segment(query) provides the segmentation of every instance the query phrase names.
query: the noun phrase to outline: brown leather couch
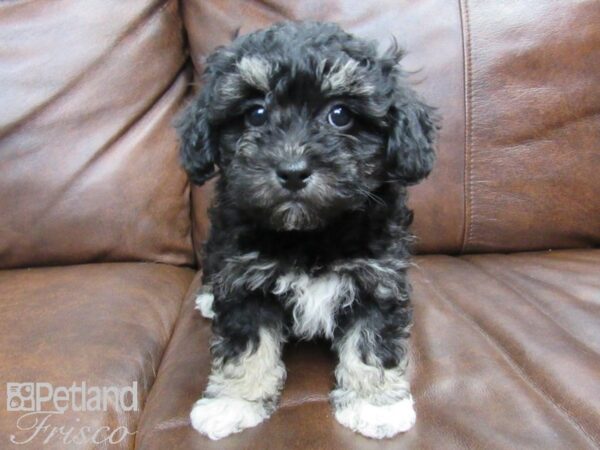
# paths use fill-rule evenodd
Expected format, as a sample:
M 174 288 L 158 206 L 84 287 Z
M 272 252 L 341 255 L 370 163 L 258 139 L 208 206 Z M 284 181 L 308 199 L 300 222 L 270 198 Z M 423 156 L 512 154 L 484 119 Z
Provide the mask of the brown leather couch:
M 6 399 L 8 382 L 45 382 L 61 387 L 84 381 L 91 386 L 138 386 L 139 411 L 120 412 L 109 404 L 105 411 L 67 412 L 49 417 L 48 428 L 37 430 L 32 420 L 17 422 L 23 413 L 0 407 L 0 448 L 283 449 L 419 448 L 583 449 L 600 447 L 600 200 L 600 3 L 596 0 L 466 0 L 288 1 L 194 0 L 11 0 L 0 2 L 0 398 Z M 408 52 L 405 62 L 420 93 L 444 116 L 436 169 L 427 181 L 411 190 L 419 248 L 412 274 L 415 310 L 410 372 L 418 419 L 413 431 L 381 443 L 358 436 L 336 424 L 328 404 L 334 358 L 324 343 L 289 345 L 286 352 L 288 379 L 279 410 L 263 425 L 214 443 L 191 429 L 187 414 L 205 386 L 209 365 L 210 323 L 193 310 L 193 298 L 199 286 L 197 250 L 207 231 L 206 209 L 210 189 L 191 188 L 178 164 L 177 140 L 170 123 L 188 97 L 204 56 L 240 28 L 242 33 L 282 19 L 335 20 L 354 33 L 388 42 L 393 34 Z M 72 438 L 82 428 L 110 430 L 124 426 L 132 433 L 113 445 Z

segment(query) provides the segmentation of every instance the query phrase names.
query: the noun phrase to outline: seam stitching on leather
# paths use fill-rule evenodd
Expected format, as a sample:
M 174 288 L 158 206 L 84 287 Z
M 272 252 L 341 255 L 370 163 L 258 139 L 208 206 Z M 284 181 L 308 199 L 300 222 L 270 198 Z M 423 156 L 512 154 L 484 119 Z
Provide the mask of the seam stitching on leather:
M 464 158 L 464 180 L 463 185 L 464 197 L 463 238 L 461 252 L 465 253 L 466 249 L 471 238 L 473 217 L 472 210 L 472 171 L 471 167 L 472 163 L 472 112 L 471 108 L 472 102 L 472 87 L 471 83 L 472 71 L 472 65 L 471 32 L 468 0 L 459 0 L 459 7 L 461 10 L 461 18 L 463 49 L 464 69 L 463 67 L 464 87 L 465 131 L 464 132 L 465 139 Z
M 501 279 L 494 275 L 491 271 L 480 264 L 474 262 L 467 258 L 461 258 L 462 261 L 466 262 L 492 278 L 520 297 L 528 304 L 539 313 L 540 313 L 566 334 L 573 339 L 588 353 L 595 358 L 599 356 L 598 352 L 588 346 L 564 327 L 542 308 L 528 295 L 518 288 L 508 282 Z M 508 278 L 512 277 L 508 274 Z M 509 268 L 509 273 L 511 272 Z
M 438 284 L 422 270 L 421 275 L 428 281 L 431 289 L 441 301 L 451 306 L 457 313 L 464 320 L 499 352 L 514 371 L 520 375 L 522 379 L 530 384 L 534 390 L 548 401 L 566 417 L 570 423 L 582 433 L 595 447 L 600 447 L 600 443 L 575 419 L 569 411 L 555 401 L 539 384 L 535 382 L 519 364 L 511 358 L 508 352 L 487 332 L 477 322 L 477 321 L 456 304 L 445 297 L 436 286 Z

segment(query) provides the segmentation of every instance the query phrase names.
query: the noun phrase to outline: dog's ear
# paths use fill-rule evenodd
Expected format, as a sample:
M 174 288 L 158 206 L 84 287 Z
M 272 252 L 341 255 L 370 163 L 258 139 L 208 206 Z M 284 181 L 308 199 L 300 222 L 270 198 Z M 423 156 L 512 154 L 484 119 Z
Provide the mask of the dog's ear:
M 389 127 L 387 149 L 388 170 L 390 178 L 406 185 L 416 184 L 424 178 L 431 172 L 435 158 L 434 144 L 437 132 L 439 119 L 434 109 L 421 101 L 408 83 L 404 74 L 398 64 L 404 54 L 394 40 L 391 46 L 381 60 L 383 73 L 388 75 L 391 82 L 392 102 L 388 118 Z
M 194 184 L 201 185 L 214 176 L 215 172 L 215 165 L 219 165 L 219 148 L 217 132 L 213 123 L 211 111 L 211 105 L 215 103 L 219 97 L 217 87 L 220 79 L 227 71 L 235 55 L 224 47 L 218 47 L 204 60 L 205 68 L 202 79 L 203 88 L 201 92 L 186 109 L 175 125 L 181 141 L 180 155 L 182 164 Z
M 180 139 L 180 155 L 182 164 L 192 182 L 198 185 L 202 185 L 215 174 L 215 162 L 218 149 L 214 134 L 208 120 L 208 109 L 209 89 L 212 87 L 211 84 L 206 85 L 202 92 L 187 108 L 176 124 Z
M 390 127 L 387 146 L 387 154 L 390 177 L 407 185 L 415 184 L 428 176 L 432 169 L 435 158 L 434 143 L 438 126 L 434 110 L 430 107 L 418 100 L 408 87 L 403 88 L 399 87 L 396 89 L 404 89 L 404 93 L 398 97 L 390 109 Z

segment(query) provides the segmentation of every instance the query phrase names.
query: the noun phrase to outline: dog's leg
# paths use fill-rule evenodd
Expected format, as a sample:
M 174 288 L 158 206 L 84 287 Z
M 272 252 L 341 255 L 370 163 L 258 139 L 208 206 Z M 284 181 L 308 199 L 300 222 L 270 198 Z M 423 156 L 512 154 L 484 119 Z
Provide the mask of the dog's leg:
M 405 348 L 407 333 L 400 325 L 396 330 L 384 329 L 380 311 L 376 309 L 357 320 L 333 343 L 339 355 L 339 363 L 335 372 L 337 385 L 331 396 L 336 419 L 343 425 L 368 437 L 380 439 L 387 438 L 408 430 L 414 425 L 416 418 L 409 384 L 405 377 L 406 359 Z
M 261 320 L 261 312 L 249 311 L 248 304 L 238 310 L 228 311 L 227 318 L 221 321 L 217 315 L 217 322 L 214 328 L 215 336 L 212 348 L 213 358 L 212 371 L 203 397 L 195 403 L 190 415 L 192 426 L 201 433 L 215 440 L 257 425 L 270 416 L 276 407 L 280 392 L 286 377 L 286 372 L 281 357 L 283 338 L 281 328 L 277 323 Z

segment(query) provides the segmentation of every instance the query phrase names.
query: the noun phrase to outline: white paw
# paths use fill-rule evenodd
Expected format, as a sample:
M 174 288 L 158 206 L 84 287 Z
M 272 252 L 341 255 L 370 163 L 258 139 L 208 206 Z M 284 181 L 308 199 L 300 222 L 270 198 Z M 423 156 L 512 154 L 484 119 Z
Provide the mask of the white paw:
M 407 431 L 415 424 L 416 418 L 416 414 L 413 407 L 413 401 L 411 396 L 396 403 L 388 405 L 379 406 L 371 404 L 364 400 L 357 400 L 342 408 L 335 410 L 335 418 L 343 425 L 370 438 L 382 439 L 391 437 L 399 433 Z
M 203 317 L 209 319 L 213 319 L 215 315 L 213 308 L 213 304 L 214 298 L 211 287 L 203 287 L 200 292 L 195 301 L 196 305 L 196 309 L 200 311 Z
M 221 398 L 202 398 L 195 403 L 190 414 L 192 426 L 198 431 L 213 440 L 217 440 L 247 428 L 256 426 L 269 416 L 262 404 L 241 399 L 223 397 Z

